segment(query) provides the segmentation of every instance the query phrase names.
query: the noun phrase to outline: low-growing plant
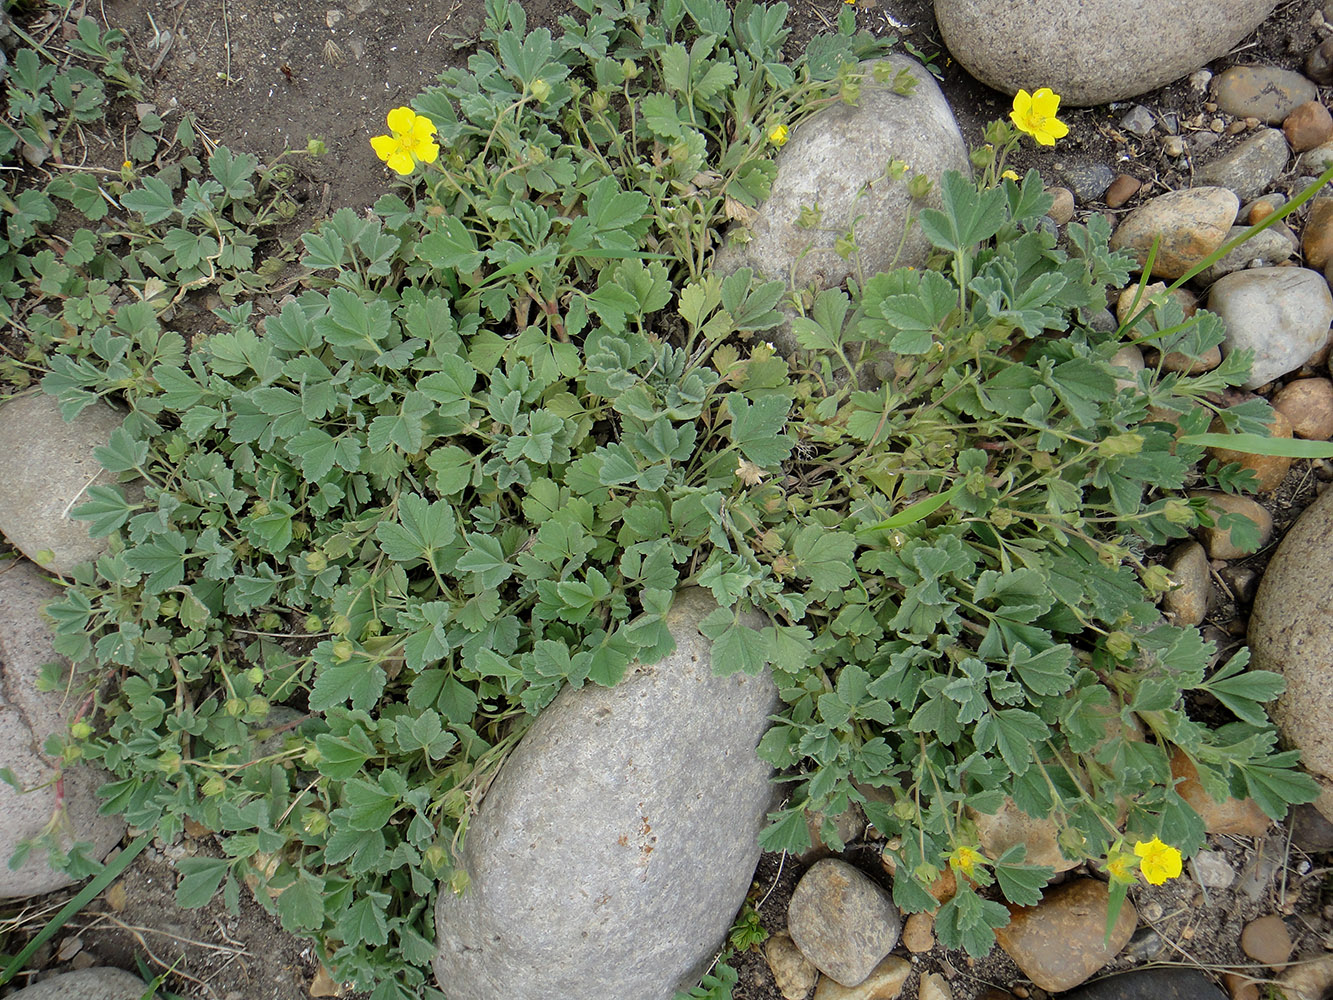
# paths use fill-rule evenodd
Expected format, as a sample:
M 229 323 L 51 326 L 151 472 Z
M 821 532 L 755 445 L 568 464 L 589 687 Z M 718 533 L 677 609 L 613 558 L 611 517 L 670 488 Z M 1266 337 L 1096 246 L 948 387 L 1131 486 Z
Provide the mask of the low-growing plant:
M 1164 624 L 1153 602 L 1171 583 L 1148 552 L 1213 517 L 1186 486 L 1245 487 L 1239 467 L 1204 465 L 1203 434 L 1216 414 L 1231 432 L 1266 434 L 1264 403 L 1221 408 L 1218 393 L 1246 376 L 1242 353 L 1197 377 L 1113 367 L 1114 352 L 1130 341 L 1197 355 L 1222 341 L 1221 322 L 1154 303 L 1156 327 L 1097 331 L 1090 318 L 1131 273 L 1101 217 L 1070 226 L 1063 246 L 1039 224 L 1049 202 L 1038 177 L 946 175 L 917 221 L 937 251 L 926 267 L 871 275 L 820 293 L 709 267 L 726 223 L 750 218 L 776 175 L 770 153 L 808 113 L 877 85 L 908 93 L 908 81 L 869 63 L 887 44 L 855 31 L 850 9 L 793 64 L 781 59 L 786 7 L 702 0 L 582 0 L 585 19 L 529 32 L 519 3 L 489 0 L 481 50 L 391 120 L 377 152 L 414 179 L 365 218 L 343 209 L 303 238 L 309 286 L 256 324 L 240 262 L 220 333 L 187 349 L 163 316 L 168 302 L 217 281 L 225 248 L 243 249 L 251 163 L 219 149 L 205 179 L 146 178 L 119 198 L 136 263 L 119 263 L 139 301 L 115 304 L 86 285 L 60 292 L 77 336 L 50 334 L 51 372 L 42 382 L 71 415 L 101 395 L 123 400 L 131 412 L 97 456 L 110 475 L 74 510 L 109 547 L 51 607 L 58 651 L 77 664 L 104 725 L 56 748 L 111 769 L 106 808 L 172 839 L 189 819 L 218 833 L 225 858 L 183 858 L 177 900 L 189 906 L 248 888 L 292 930 L 315 938 L 335 976 L 387 998 L 442 996 L 428 981 L 435 890 L 467 891 L 456 850 L 496 767 L 563 685 L 616 684 L 633 660 L 655 661 L 672 646 L 662 619 L 680 586 L 707 586 L 720 608 L 703 622 L 716 672 L 773 670 L 787 706 L 759 747 L 791 789 L 761 841 L 775 851 L 808 847 L 807 815 L 822 817 L 821 837 L 840 848 L 831 818 L 856 803 L 895 846 L 894 899 L 909 912 L 939 905 L 927 890 L 948 865 L 967 876 L 935 920 L 941 943 L 985 954 L 1011 903 L 1034 903 L 1049 873 L 1015 849 L 987 858 L 972 819 L 1012 798 L 1027 814 L 1054 818 L 1070 858 L 1106 858 L 1125 837 L 1197 850 L 1203 824 L 1175 790 L 1167 754 L 1186 752 L 1212 795 L 1249 794 L 1273 817 L 1314 796 L 1261 710 L 1281 684 L 1236 656 L 1219 668 L 1197 631 Z M 1213 730 L 1188 715 L 1185 697 L 1209 693 L 1236 717 Z M 786 320 L 803 350 L 788 362 L 761 338 Z M 850 377 L 880 361 L 878 385 Z M 742 622 L 751 607 L 769 616 L 763 629 Z M 707 996 L 731 991 L 721 966 Z

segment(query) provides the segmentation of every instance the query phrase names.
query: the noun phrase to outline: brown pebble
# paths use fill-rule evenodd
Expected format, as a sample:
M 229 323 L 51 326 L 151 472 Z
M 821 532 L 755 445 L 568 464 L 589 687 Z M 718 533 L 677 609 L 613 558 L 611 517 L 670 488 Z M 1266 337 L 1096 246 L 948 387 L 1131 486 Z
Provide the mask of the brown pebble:
M 1318 101 L 1309 101 L 1295 108 L 1283 122 L 1282 129 L 1294 151 L 1299 153 L 1314 148 L 1333 138 L 1333 117 L 1325 106 Z
M 1314 440 L 1326 441 L 1333 438 L 1333 382 L 1325 378 L 1307 378 L 1290 382 L 1275 394 L 1272 401 L 1274 409 L 1286 416 L 1292 426 L 1293 433 L 1298 437 Z
M 1318 84 L 1326 86 L 1333 84 L 1333 37 L 1325 39 L 1308 54 L 1305 65 L 1305 75 Z
M 1228 135 L 1237 135 L 1245 131 L 1247 127 L 1244 120 L 1234 120 L 1227 125 L 1225 130 Z
M 1259 1000 L 1259 987 L 1257 982 L 1245 976 L 1236 973 L 1228 972 L 1222 977 L 1232 1000 Z
M 1138 192 L 1141 186 L 1141 182 L 1132 176 L 1125 174 L 1119 174 L 1112 182 L 1104 194 L 1105 203 L 1111 208 L 1117 208 L 1123 205 Z
M 1314 198 L 1310 205 L 1310 212 L 1302 237 L 1302 250 L 1308 267 L 1321 271 L 1333 258 L 1333 197 L 1324 196 Z
M 1053 197 L 1053 203 L 1047 215 L 1059 225 L 1064 225 L 1072 219 L 1075 202 L 1073 192 L 1063 187 L 1051 187 L 1045 192 Z
M 1248 923 L 1242 931 L 1240 943 L 1245 954 L 1256 961 L 1271 967 L 1285 963 L 1291 956 L 1294 946 L 1290 933 L 1283 919 L 1276 914 L 1270 914 Z
M 935 942 L 933 927 L 934 917 L 929 913 L 922 912 L 909 915 L 904 924 L 900 943 L 909 951 L 917 954 L 927 952 L 933 949 Z

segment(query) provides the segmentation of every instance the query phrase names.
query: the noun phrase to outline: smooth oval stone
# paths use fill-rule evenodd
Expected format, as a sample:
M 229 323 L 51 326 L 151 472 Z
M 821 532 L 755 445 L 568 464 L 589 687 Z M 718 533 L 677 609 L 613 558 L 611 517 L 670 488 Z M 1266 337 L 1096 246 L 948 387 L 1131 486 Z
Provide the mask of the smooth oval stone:
M 1284 738 L 1301 751 L 1302 763 L 1321 785 L 1323 793 L 1315 805 L 1327 817 L 1333 820 L 1333 616 L 1328 612 L 1333 605 L 1333 490 L 1326 490 L 1298 519 L 1278 547 L 1260 582 L 1250 619 L 1249 640 L 1255 668 L 1282 673 L 1287 685 L 1270 712 Z
M 1165 564 L 1171 572 L 1175 586 L 1162 596 L 1162 609 L 1173 624 L 1183 626 L 1196 626 L 1202 623 L 1208 611 L 1212 596 L 1212 588 L 1208 559 L 1203 546 L 1196 542 L 1185 542 L 1172 550 Z
M 5 488 L 0 491 L 0 533 L 31 560 L 54 572 L 67 576 L 77 564 L 96 558 L 106 548 L 106 539 L 89 537 L 88 523 L 68 516 L 71 508 L 87 500 L 86 487 L 95 484 L 114 484 L 115 477 L 105 472 L 93 454 L 123 422 L 125 415 L 99 400 L 86 408 L 71 423 L 63 420 L 56 398 L 39 393 L 13 397 L 0 406 L 0 468 L 4 468 Z M 37 558 L 42 553 L 51 553 L 51 558 Z
M 1246 388 L 1255 388 L 1301 367 L 1326 342 L 1333 317 L 1333 299 L 1327 280 L 1319 272 L 1297 267 L 1261 267 L 1235 272 L 1219 279 L 1210 287 L 1207 308 L 1222 318 L 1226 328 L 1224 351 L 1254 350 L 1254 361 L 1250 377 L 1244 384 Z
M 1110 895 L 1106 885 L 1092 878 L 1068 882 L 1048 891 L 1035 907 L 1011 907 L 1011 923 L 996 930 L 997 941 L 1035 985 L 1050 992 L 1067 990 L 1083 982 L 1109 962 L 1128 943 L 1137 923 L 1137 912 L 1128 901 L 1123 904 L 1107 942 L 1106 929 Z
M 710 644 L 698 631 L 699 622 L 718 607 L 705 590 L 687 589 L 678 594 L 665 620 L 677 649 L 655 665 L 636 664 L 617 687 L 566 688 L 544 709 L 502 768 L 467 830 L 459 861 L 472 883 L 460 897 L 442 886 L 436 908 L 437 954 L 432 964 L 441 987 L 452 1000 L 669 1000 L 677 988 L 693 986 L 712 961 L 749 887 L 760 852 L 757 839 L 772 801 L 771 768 L 754 751 L 780 701 L 770 675 L 715 677 L 710 666 Z M 762 628 L 763 616 L 751 615 L 746 624 Z
M 1214 80 L 1215 98 L 1220 111 L 1239 117 L 1256 117 L 1270 124 L 1279 124 L 1299 106 L 1318 97 L 1315 85 L 1300 73 L 1271 66 L 1236 66 L 1226 70 Z
M 10 1000 L 141 1000 L 148 988 L 143 980 L 126 971 L 110 967 L 96 967 L 57 975 L 26 987 L 10 995 Z
M 801 952 L 825 975 L 845 987 L 855 987 L 862 983 L 897 943 L 901 928 L 899 913 L 887 891 L 854 866 L 836 859 L 824 859 L 810 867 L 795 887 L 788 908 L 788 931 Z
M 1108 977 L 1067 992 L 1064 1000 L 1227 1000 L 1227 996 L 1203 975 L 1191 969 L 1152 968 Z
M 930 243 L 914 220 L 924 207 L 940 207 L 939 186 L 944 171 L 955 170 L 971 176 L 966 146 L 950 106 L 932 77 L 916 60 L 894 54 L 885 61 L 894 73 L 906 69 L 918 82 L 911 95 L 900 95 L 866 77 L 857 106 L 838 103 L 819 111 L 796 127 L 776 158 L 778 171 L 767 199 L 759 205 L 747 227 L 733 227 L 713 267 L 725 275 L 747 266 L 770 280 L 792 281 L 797 288 L 812 286 L 817 290 L 838 287 L 858 272 L 857 261 L 845 259 L 834 249 L 837 240 L 854 226 L 862 270 L 867 276 L 896 266 L 921 266 L 930 252 Z M 911 174 L 923 174 L 932 181 L 931 192 L 920 203 L 913 200 L 907 187 Z M 785 327 L 770 335 L 781 352 L 789 354 L 798 344 Z M 818 227 L 797 226 L 803 208 L 819 207 Z M 908 175 L 896 180 L 885 173 L 892 160 L 907 163 Z
M 0 766 L 8 767 L 30 792 L 20 793 L 7 783 L 0 783 L 0 897 L 25 897 L 69 886 L 78 880 L 48 866 L 45 850 L 35 849 L 17 871 L 6 864 L 21 841 L 37 836 L 50 823 L 59 805 L 57 788 L 53 782 L 58 764 L 41 750 L 48 736 L 68 733 L 69 717 L 75 706 L 65 699 L 63 691 L 40 692 L 36 685 L 43 664 L 61 659 L 52 647 L 52 631 L 41 611 L 63 593 L 28 562 L 20 561 L 0 571 L 0 677 L 4 678 L 0 701 Z M 126 825 L 121 818 L 101 815 L 95 789 L 111 779 L 103 769 L 86 766 L 63 766 L 63 790 L 67 832 L 60 836 L 66 848 L 75 840 L 92 843 L 91 855 L 101 861 L 122 838 Z
M 1048 86 L 1072 107 L 1103 104 L 1140 95 L 1185 75 L 1229 51 L 1273 11 L 1277 0 L 1161 0 L 1135 5 L 1131 14 L 1120 0 L 1049 0 L 1040 4 L 1026 0 L 935 0 L 935 15 L 944 43 L 952 55 L 977 79 L 1007 93 Z
M 1176 279 L 1223 244 L 1237 214 L 1241 202 L 1234 193 L 1223 187 L 1202 187 L 1169 192 L 1151 199 L 1133 210 L 1122 221 L 1110 240 L 1111 249 L 1126 249 L 1135 255 L 1140 266 L 1145 266 L 1154 240 L 1161 240 L 1153 266 L 1153 279 Z
M 1290 258 L 1295 251 L 1290 241 L 1271 227 L 1256 234 L 1221 257 L 1213 264 L 1199 273 L 1196 279 L 1200 285 L 1209 285 L 1228 274 L 1251 267 L 1274 266 Z M 1223 241 L 1228 242 L 1242 234 L 1249 227 L 1233 226 Z

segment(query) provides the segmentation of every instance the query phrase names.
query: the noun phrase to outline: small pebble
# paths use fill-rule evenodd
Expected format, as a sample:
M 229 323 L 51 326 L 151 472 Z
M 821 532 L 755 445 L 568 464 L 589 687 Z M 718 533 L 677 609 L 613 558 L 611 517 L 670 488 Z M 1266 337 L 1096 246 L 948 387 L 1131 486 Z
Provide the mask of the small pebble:
M 1279 192 L 1274 192 L 1263 196 L 1257 199 L 1248 206 L 1248 210 L 1243 213 L 1245 223 L 1249 225 L 1255 225 L 1262 221 L 1285 204 L 1286 196 Z
M 1047 189 L 1047 193 L 1053 197 L 1053 204 L 1047 214 L 1057 225 L 1064 225 L 1072 219 L 1075 204 L 1074 193 L 1065 187 L 1052 187 Z
M 1174 158 L 1182 156 L 1185 151 L 1185 142 L 1179 135 L 1169 135 L 1163 141 L 1163 152 L 1168 156 Z
M 1199 883 L 1206 888 L 1226 888 L 1233 884 L 1237 874 L 1233 867 L 1227 862 L 1224 854 L 1219 851 L 1199 851 L 1192 860 Z
M 910 914 L 905 921 L 901 939 L 902 944 L 911 952 L 915 954 L 927 952 L 934 948 L 935 941 L 933 926 L 934 918 L 930 913 L 924 912 Z
M 1303 152 L 1320 145 L 1333 138 L 1333 117 L 1325 106 L 1318 101 L 1309 101 L 1299 106 L 1291 112 L 1283 122 L 1282 131 L 1295 152 Z
M 1306 378 L 1290 382 L 1276 393 L 1272 400 L 1272 407 L 1288 419 L 1296 436 L 1312 440 L 1326 441 L 1333 437 L 1333 382 L 1325 378 Z
M 1117 208 L 1123 205 L 1138 192 L 1142 183 L 1131 175 L 1121 174 L 1114 178 L 1104 195 L 1104 199 L 1108 207 Z
M 1114 176 L 1109 166 L 1100 163 L 1072 164 L 1056 168 L 1064 183 L 1073 193 L 1078 203 L 1083 204 L 1100 199 L 1111 183 Z
M 1306 59 L 1305 66 L 1305 75 L 1320 85 L 1325 86 L 1333 85 L 1333 37 L 1325 39 L 1310 52 Z
M 1302 74 L 1272 66 L 1237 66 L 1226 70 L 1216 78 L 1214 89 L 1216 104 L 1221 111 L 1239 117 L 1255 117 L 1272 124 L 1280 123 L 1298 106 L 1316 98 L 1315 85 Z
M 1283 919 L 1275 913 L 1247 923 L 1241 934 L 1241 949 L 1251 958 L 1265 965 L 1272 967 L 1285 963 L 1291 956 L 1294 946 L 1290 933 Z
M 1121 127 L 1139 136 L 1145 136 L 1155 128 L 1156 121 L 1151 111 L 1145 106 L 1140 104 L 1133 107 L 1121 120 Z

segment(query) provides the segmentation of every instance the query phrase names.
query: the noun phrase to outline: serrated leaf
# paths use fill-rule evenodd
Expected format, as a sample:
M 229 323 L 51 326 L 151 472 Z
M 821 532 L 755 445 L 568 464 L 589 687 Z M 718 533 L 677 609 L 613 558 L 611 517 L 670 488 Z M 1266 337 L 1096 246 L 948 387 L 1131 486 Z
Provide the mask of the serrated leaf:
M 137 212 L 143 217 L 144 222 L 150 225 L 161 222 L 170 217 L 176 210 L 175 201 L 170 188 L 162 181 L 155 177 L 148 177 L 143 180 L 142 187 L 128 191 L 120 196 L 121 205 L 126 209 Z
M 204 906 L 215 896 L 232 863 L 231 860 L 202 857 L 186 857 L 178 860 L 175 865 L 180 877 L 176 884 L 175 903 L 183 908 L 190 909 Z

